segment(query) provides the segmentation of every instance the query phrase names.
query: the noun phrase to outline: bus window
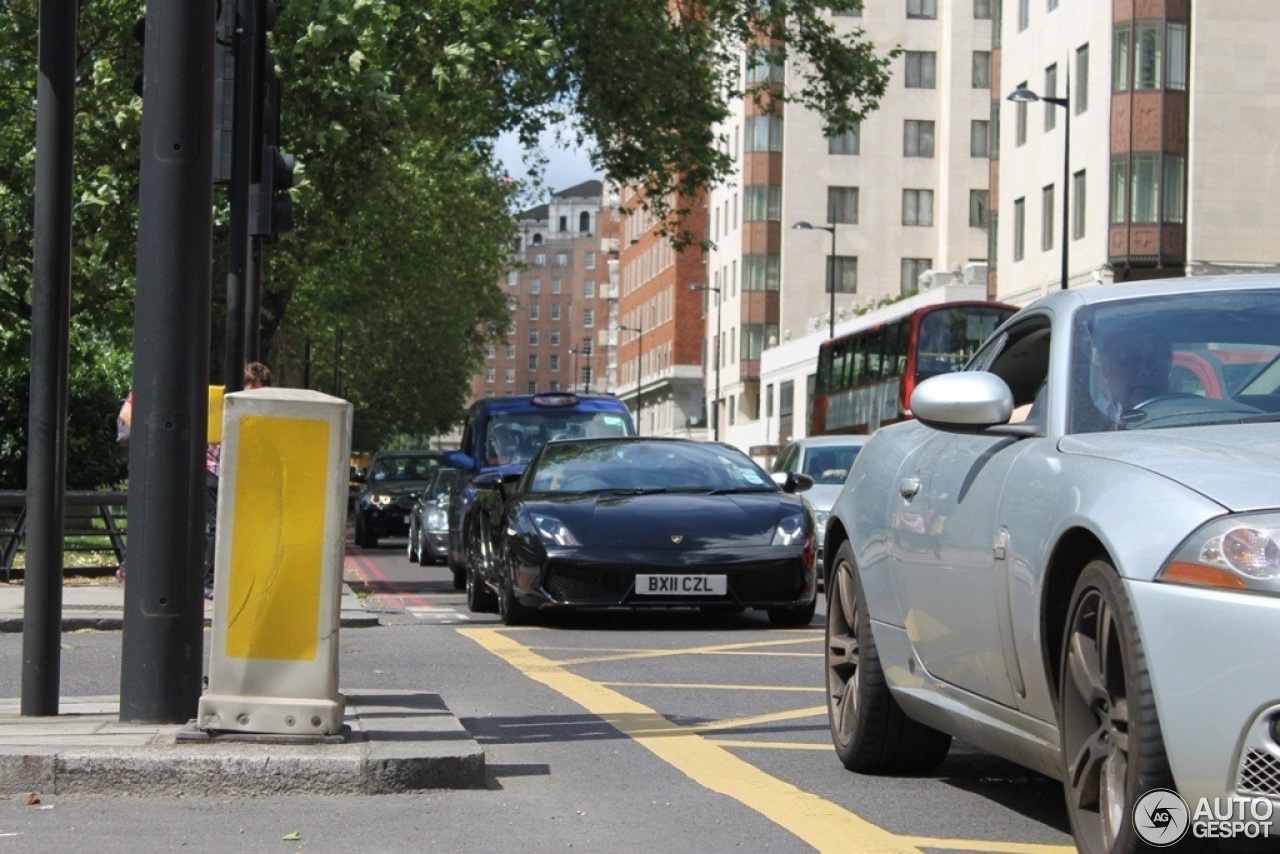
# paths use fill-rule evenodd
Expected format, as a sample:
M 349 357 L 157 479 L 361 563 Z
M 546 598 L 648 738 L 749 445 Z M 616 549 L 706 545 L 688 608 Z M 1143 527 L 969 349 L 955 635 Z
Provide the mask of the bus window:
M 887 330 L 885 350 L 886 354 L 886 365 L 885 374 L 886 378 L 902 377 L 906 371 L 910 341 L 910 326 L 905 320 L 899 320 L 889 325 Z
M 860 380 L 859 384 L 878 382 L 882 377 L 883 359 L 884 328 L 868 331 L 865 339 L 866 355 L 865 371 Z

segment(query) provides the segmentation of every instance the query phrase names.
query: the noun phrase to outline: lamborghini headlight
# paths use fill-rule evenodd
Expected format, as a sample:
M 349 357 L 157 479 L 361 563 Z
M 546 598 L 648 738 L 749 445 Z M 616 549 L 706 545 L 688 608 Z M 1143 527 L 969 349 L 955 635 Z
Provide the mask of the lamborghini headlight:
M 536 514 L 529 515 L 545 545 L 566 547 L 581 546 L 580 542 L 562 521 L 553 517 Z
M 802 543 L 806 535 L 806 513 L 798 513 L 782 519 L 778 524 L 772 540 L 772 545 L 790 546 Z
M 1157 575 L 1157 580 L 1167 582 L 1280 595 L 1280 514 L 1234 516 L 1215 520 L 1205 525 L 1183 543 Z

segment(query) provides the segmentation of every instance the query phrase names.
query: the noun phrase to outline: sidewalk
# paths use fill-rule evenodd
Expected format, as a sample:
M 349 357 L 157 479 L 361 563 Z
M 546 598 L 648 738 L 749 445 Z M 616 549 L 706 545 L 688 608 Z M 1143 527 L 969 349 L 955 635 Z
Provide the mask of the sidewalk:
M 118 696 L 60 698 L 58 716 L 23 717 L 19 699 L 0 699 L 0 793 L 175 795 L 241 795 L 297 793 L 377 794 L 436 788 L 476 788 L 485 786 L 485 759 L 483 751 L 438 695 L 417 691 L 342 691 L 346 699 L 344 722 L 350 730 L 340 743 L 275 743 L 262 737 L 235 739 L 222 735 L 206 740 L 179 740 L 179 734 L 191 725 L 120 723 Z M 121 630 L 123 621 L 123 586 L 113 581 L 63 585 L 62 630 Z M 0 583 L 0 632 L 22 632 L 24 587 Z M 341 606 L 341 628 L 377 626 L 377 617 L 364 611 L 354 593 L 344 585 Z M 207 626 L 213 611 L 208 605 L 205 614 Z

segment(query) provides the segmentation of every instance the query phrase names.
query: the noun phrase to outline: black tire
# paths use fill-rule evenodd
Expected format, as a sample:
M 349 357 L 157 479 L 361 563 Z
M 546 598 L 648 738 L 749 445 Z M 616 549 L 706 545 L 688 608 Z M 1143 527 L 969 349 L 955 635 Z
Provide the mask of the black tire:
M 1142 646 L 1132 608 L 1114 567 L 1107 560 L 1095 559 L 1086 566 L 1074 587 L 1064 633 L 1059 683 L 1059 725 L 1065 799 L 1072 832 L 1080 851 L 1095 854 L 1152 850 L 1137 835 L 1131 816 L 1135 802 L 1151 789 L 1173 787 Z
M 357 514 L 355 526 L 355 542 L 358 547 L 368 549 L 377 547 L 378 538 L 369 532 L 362 515 Z
M 933 771 L 944 760 L 950 748 L 951 736 L 908 718 L 892 696 L 879 661 L 868 610 L 850 544 L 846 541 L 838 549 L 828 585 L 825 657 L 829 720 L 835 751 L 845 767 L 853 772 L 877 774 L 919 774 Z
M 451 570 L 454 590 L 461 591 L 465 589 L 466 585 L 466 570 L 457 568 L 451 566 Z
M 417 527 L 417 562 L 419 566 L 426 566 L 430 565 L 434 562 L 431 551 L 426 542 L 421 526 Z
M 492 560 L 493 554 L 492 541 L 487 519 L 481 518 L 478 522 L 470 551 L 465 580 L 466 597 L 469 610 L 474 613 L 491 613 L 496 611 L 498 606 L 497 597 L 485 582 L 481 566 Z
M 498 610 L 504 624 L 508 626 L 529 625 L 533 620 L 537 610 L 521 603 L 515 594 L 514 588 L 509 575 L 503 581 L 499 592 Z
M 415 525 L 411 521 L 407 538 L 407 545 L 406 550 L 408 562 L 417 564 L 420 563 L 417 542 L 417 530 Z
M 767 612 L 771 625 L 775 628 L 801 628 L 809 626 L 816 613 L 816 597 L 806 605 L 795 607 L 788 607 L 768 608 Z

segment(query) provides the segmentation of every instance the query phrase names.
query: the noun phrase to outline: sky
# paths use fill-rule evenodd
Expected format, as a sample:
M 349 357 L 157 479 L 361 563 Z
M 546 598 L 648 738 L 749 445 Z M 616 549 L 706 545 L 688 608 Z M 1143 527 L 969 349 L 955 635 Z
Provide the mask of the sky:
M 591 166 L 587 151 L 574 147 L 567 147 L 554 141 L 554 131 L 548 131 L 541 137 L 542 147 L 548 158 L 543 180 L 551 191 L 563 190 L 588 180 L 603 178 Z M 527 177 L 528 170 L 522 159 L 523 150 L 514 134 L 505 134 L 499 138 L 496 149 L 499 159 L 506 165 L 509 176 L 522 180 Z

